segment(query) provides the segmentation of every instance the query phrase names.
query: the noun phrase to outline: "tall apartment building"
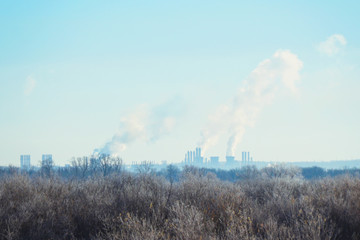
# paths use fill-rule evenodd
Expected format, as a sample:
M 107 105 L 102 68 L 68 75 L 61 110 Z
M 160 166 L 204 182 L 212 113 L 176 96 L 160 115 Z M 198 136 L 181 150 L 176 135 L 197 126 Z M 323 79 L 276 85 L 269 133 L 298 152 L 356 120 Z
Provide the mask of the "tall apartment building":
M 52 154 L 43 154 L 42 157 L 42 165 L 49 165 L 47 164 L 52 165 L 53 163 L 53 161 Z
M 20 155 L 20 168 L 23 170 L 29 170 L 31 165 L 30 164 L 30 155 Z

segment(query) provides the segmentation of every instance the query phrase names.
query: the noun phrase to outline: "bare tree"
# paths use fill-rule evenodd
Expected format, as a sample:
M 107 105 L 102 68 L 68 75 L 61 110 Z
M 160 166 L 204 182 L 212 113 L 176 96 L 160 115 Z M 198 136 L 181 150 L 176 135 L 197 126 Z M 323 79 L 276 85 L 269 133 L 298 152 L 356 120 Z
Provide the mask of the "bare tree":
M 86 157 L 80 158 L 80 157 L 75 160 L 74 158 L 73 161 L 71 163 L 73 168 L 75 172 L 75 175 L 78 176 L 83 179 L 86 177 L 87 173 L 88 172 L 90 167 L 89 164 L 88 158 Z
M 72 169 L 71 169 L 75 177 L 79 176 L 79 173 L 80 171 L 76 160 L 75 157 L 73 157 L 71 163 L 71 165 Z
M 262 171 L 264 177 L 269 178 L 285 178 L 283 177 L 292 178 L 301 178 L 301 169 L 296 167 L 289 167 L 282 164 L 278 164 L 280 165 L 274 165 L 270 167 L 263 168 L 261 171 Z
M 53 165 L 54 167 L 53 160 L 51 159 L 43 159 L 41 162 L 41 167 L 40 172 L 41 170 L 41 175 L 47 177 L 51 177 L 53 172 Z
M 101 170 L 101 158 L 98 158 L 93 156 L 91 157 L 90 158 L 89 166 L 89 170 L 91 174 L 92 175 L 97 175 L 95 174 Z
M 104 177 L 110 174 L 110 173 L 114 173 L 118 174 L 121 172 L 123 163 L 122 159 L 118 157 L 111 157 L 108 155 L 102 155 L 99 160 L 100 166 L 100 168 Z
M 8 168 L 8 172 L 10 175 L 14 175 L 18 173 L 19 172 L 19 168 L 12 165 L 9 165 Z
M 179 176 L 180 172 L 179 168 L 172 164 L 171 164 L 167 166 L 166 171 L 166 177 L 169 181 L 171 185 L 172 185 L 174 181 L 178 181 Z
M 250 180 L 255 179 L 260 177 L 260 171 L 254 166 L 245 166 L 240 169 L 240 170 L 236 172 L 236 175 L 239 180 Z
M 141 164 L 136 167 L 137 172 L 140 174 L 149 174 L 153 172 L 153 167 L 151 162 L 149 161 L 143 161 Z
M 100 166 L 104 177 L 108 175 L 110 173 L 111 167 L 111 159 L 109 155 L 102 155 L 100 158 Z
M 169 181 L 170 183 L 170 187 L 168 193 L 167 199 L 166 201 L 166 205 L 168 205 L 172 196 L 173 190 L 173 185 L 174 181 L 178 181 L 179 179 L 180 172 L 179 168 L 174 165 L 171 164 L 167 166 L 166 171 L 166 177 Z
M 113 157 L 115 158 L 111 158 L 111 168 L 112 172 L 116 174 L 120 174 L 122 170 L 123 162 L 123 160 L 119 157 Z

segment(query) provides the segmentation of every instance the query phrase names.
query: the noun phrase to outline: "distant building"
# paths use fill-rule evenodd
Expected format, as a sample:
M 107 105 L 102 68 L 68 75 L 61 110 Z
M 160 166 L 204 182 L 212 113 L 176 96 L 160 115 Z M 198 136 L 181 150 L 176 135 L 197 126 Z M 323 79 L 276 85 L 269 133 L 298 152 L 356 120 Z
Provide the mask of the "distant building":
M 20 168 L 23 170 L 29 170 L 31 165 L 30 164 L 30 155 L 21 155 L 20 158 Z
M 219 163 L 219 157 L 217 156 L 211 156 L 210 159 L 210 164 L 213 165 L 218 165 Z
M 250 152 L 242 152 L 242 162 L 244 163 L 248 163 L 253 162 L 253 158 L 250 156 Z
M 201 155 L 201 148 L 196 148 L 195 151 L 189 151 L 185 154 L 185 158 L 184 160 L 185 164 L 191 165 L 195 165 L 199 166 L 203 164 L 204 164 L 204 159 Z
M 52 154 L 43 154 L 42 157 L 42 165 L 53 165 L 53 159 Z
M 236 161 L 235 156 L 225 156 L 225 162 L 221 162 L 219 159 L 219 156 L 212 156 L 208 158 L 203 156 L 202 155 L 202 149 L 198 147 L 193 151 L 187 151 L 185 155 L 184 161 L 181 163 L 184 165 L 191 165 L 199 167 L 221 168 L 228 168 L 226 169 L 237 168 L 250 164 L 253 164 L 253 159 L 254 158 L 250 157 L 250 152 L 242 152 L 242 158 L 241 160 L 237 160 Z
M 234 164 L 235 162 L 235 157 L 233 156 L 226 156 L 226 164 Z

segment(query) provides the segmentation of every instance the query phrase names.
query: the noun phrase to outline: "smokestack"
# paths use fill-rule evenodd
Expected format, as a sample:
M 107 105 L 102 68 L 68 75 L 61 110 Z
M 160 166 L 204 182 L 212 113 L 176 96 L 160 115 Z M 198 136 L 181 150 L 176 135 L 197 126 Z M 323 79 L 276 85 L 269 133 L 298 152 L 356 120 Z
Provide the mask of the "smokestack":
M 201 148 L 199 146 L 199 160 L 202 164 L 203 162 L 203 160 L 201 154 Z
M 248 151 L 248 157 L 247 155 L 248 158 L 247 160 L 249 163 L 250 159 L 250 153 Z
M 196 151 L 195 161 L 198 162 L 199 162 L 199 151 L 197 147 L 195 151 Z
M 195 151 L 192 151 L 193 157 L 192 161 L 193 159 L 193 163 L 196 159 Z

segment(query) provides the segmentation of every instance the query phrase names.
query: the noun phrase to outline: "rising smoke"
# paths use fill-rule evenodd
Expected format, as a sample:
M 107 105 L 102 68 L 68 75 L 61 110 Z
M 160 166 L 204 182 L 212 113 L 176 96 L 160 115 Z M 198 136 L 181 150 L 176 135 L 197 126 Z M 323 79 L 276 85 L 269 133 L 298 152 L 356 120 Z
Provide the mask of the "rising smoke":
M 251 73 L 240 88 L 230 104 L 220 106 L 215 113 L 209 117 L 209 123 L 207 127 L 201 131 L 201 137 L 200 146 L 205 151 L 216 143 L 221 135 L 227 133 L 229 136 L 227 146 L 227 156 L 234 156 L 236 148 L 241 141 L 247 127 L 254 125 L 257 117 L 264 107 L 272 103 L 275 96 L 284 89 L 294 95 L 299 94 L 295 84 L 300 80 L 299 72 L 303 65 L 296 55 L 287 50 L 278 50 L 272 57 L 261 62 Z
M 128 145 L 136 141 L 141 141 L 149 143 L 154 142 L 161 137 L 170 133 L 176 124 L 177 118 L 183 109 L 182 102 L 182 98 L 176 97 L 164 104 L 151 108 L 147 105 L 142 105 L 126 116 L 120 119 L 120 126 L 118 130 L 114 135 L 110 141 L 106 142 L 102 148 L 94 150 L 94 154 L 108 154 L 113 156 L 117 156 L 122 152 L 127 149 Z

